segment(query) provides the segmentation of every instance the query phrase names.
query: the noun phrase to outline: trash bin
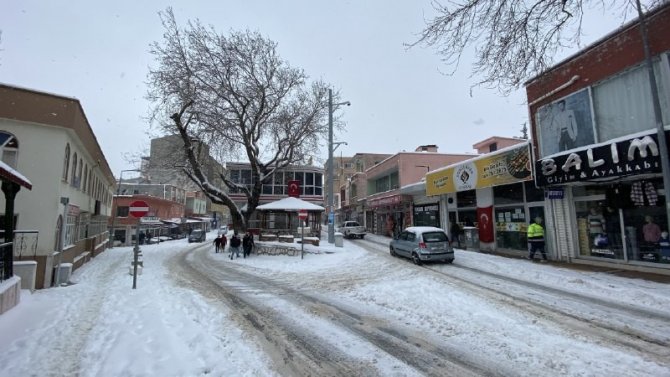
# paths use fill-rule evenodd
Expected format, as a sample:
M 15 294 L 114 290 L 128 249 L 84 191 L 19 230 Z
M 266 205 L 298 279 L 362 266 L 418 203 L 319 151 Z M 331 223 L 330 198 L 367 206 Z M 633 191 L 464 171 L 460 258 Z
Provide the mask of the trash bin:
M 470 227 L 466 226 L 463 229 L 465 241 L 465 245 L 467 249 L 475 250 L 479 250 L 479 241 L 478 228 L 474 227 Z
M 337 233 L 334 233 L 334 242 L 336 247 L 343 247 L 343 234 L 339 232 L 335 232 Z

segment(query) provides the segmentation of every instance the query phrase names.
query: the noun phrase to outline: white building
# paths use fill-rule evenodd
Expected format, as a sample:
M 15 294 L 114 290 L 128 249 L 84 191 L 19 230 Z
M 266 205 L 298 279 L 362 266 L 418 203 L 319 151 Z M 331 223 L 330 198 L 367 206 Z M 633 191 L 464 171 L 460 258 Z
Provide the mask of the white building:
M 107 220 L 111 213 L 112 196 L 115 190 L 115 180 L 78 99 L 0 84 L 0 144 L 2 148 L 2 161 L 21 172 L 32 182 L 32 190 L 23 192 L 16 197 L 15 212 L 16 230 L 14 253 L 14 260 L 33 260 L 37 262 L 35 288 L 44 288 L 52 285 L 54 265 L 59 259 L 61 263 L 71 263 L 74 270 L 106 248 L 108 240 Z M 64 237 L 61 232 L 64 214 L 67 218 Z M 64 239 L 63 254 L 59 255 L 61 238 Z M 25 289 L 32 282 L 22 282 Z M 4 204 L 0 204 L 0 210 L 4 211 Z

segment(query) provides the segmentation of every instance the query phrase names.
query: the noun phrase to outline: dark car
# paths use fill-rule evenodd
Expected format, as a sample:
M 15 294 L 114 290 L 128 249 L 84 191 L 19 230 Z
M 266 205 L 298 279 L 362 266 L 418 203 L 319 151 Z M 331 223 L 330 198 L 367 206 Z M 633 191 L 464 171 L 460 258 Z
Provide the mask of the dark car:
M 188 238 L 188 243 L 195 242 L 204 242 L 206 239 L 206 234 L 203 230 L 199 229 L 197 229 L 192 231 Z
M 411 258 L 414 263 L 418 265 L 424 262 L 434 261 L 439 262 L 452 263 L 454 259 L 454 251 L 447 234 L 444 230 L 434 227 L 421 226 L 419 227 L 409 227 L 404 230 L 395 238 L 391 242 L 389 246 L 391 255 Z

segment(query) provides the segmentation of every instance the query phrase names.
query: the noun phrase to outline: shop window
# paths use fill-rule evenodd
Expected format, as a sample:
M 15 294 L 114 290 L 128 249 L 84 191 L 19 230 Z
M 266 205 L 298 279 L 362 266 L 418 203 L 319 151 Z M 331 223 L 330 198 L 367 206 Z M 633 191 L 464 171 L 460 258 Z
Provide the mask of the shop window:
M 525 202 L 536 202 L 544 200 L 544 189 L 536 187 L 534 181 L 526 181 L 523 183 L 525 191 Z
M 458 208 L 471 207 L 476 207 L 477 203 L 476 198 L 476 190 L 469 190 L 465 191 L 457 192 L 457 204 Z
M 496 208 L 494 212 L 496 228 L 496 242 L 498 247 L 502 248 L 520 250 L 526 251 L 528 247 L 527 244 L 527 227 L 529 222 L 525 215 L 524 206 L 514 206 L 512 207 Z
M 523 188 L 521 183 L 517 183 L 513 184 L 497 186 L 493 186 L 494 202 L 496 205 L 521 203 L 524 201 L 523 194 Z

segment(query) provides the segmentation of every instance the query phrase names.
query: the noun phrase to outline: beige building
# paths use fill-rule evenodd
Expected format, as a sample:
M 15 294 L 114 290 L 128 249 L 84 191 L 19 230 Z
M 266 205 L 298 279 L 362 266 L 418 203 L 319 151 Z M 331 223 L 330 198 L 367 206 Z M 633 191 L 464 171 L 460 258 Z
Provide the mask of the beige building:
M 107 221 L 111 213 L 112 200 L 115 189 L 115 180 L 78 99 L 0 84 L 0 133 L 3 161 L 23 174 L 33 183 L 32 191 L 23 191 L 16 197 L 15 210 L 16 232 L 15 237 L 14 260 L 32 260 L 37 262 L 34 287 L 43 288 L 51 286 L 53 282 L 54 265 L 59 260 L 69 268 L 75 269 L 106 248 L 108 241 Z M 64 240 L 63 253 L 59 255 L 61 240 Z M 34 282 L 26 281 L 22 283 L 30 286 Z M 4 203 L 0 209 L 5 212 Z

